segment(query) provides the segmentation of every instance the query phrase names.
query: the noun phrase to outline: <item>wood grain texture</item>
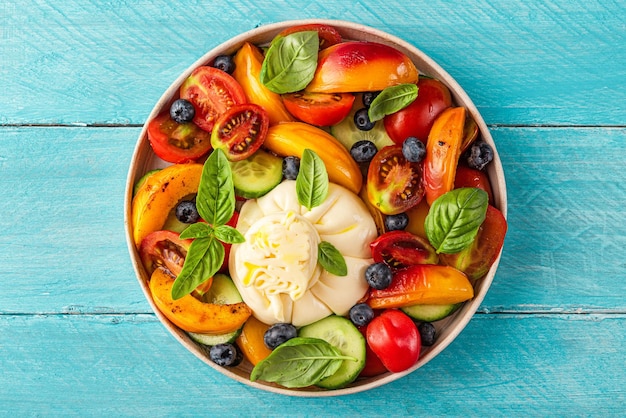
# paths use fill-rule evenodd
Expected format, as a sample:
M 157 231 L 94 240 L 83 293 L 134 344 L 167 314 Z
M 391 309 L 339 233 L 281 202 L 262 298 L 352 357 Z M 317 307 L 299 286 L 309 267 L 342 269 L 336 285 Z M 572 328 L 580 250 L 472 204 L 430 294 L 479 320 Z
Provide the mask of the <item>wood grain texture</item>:
M 161 94 L 179 74 L 207 51 L 232 36 L 264 24 L 299 18 L 323 18 L 352 20 L 383 30 L 403 38 L 421 49 L 442 65 L 466 89 L 489 124 L 510 125 L 623 125 L 626 111 L 626 30 L 623 25 L 626 14 L 623 1 L 581 0 L 502 2 L 487 0 L 452 5 L 442 0 L 414 3 L 398 1 L 346 1 L 324 0 L 313 3 L 303 0 L 277 1 L 197 1 L 182 6 L 168 1 L 106 2 L 65 1 L 60 3 L 13 0 L 0 6 L 0 26 L 2 33 L 0 52 L 3 62 L 0 78 L 3 88 L 0 124 L 141 124 Z
M 0 217 L 0 246 L 9 250 L 0 253 L 0 275 L 11 283 L 19 283 L 0 292 L 0 313 L 49 313 L 80 312 L 91 313 L 150 312 L 135 281 L 123 234 L 123 197 L 128 166 L 140 128 L 0 127 L 0 168 L 3 174 L 0 180 L 0 213 L 12 215 Z M 626 312 L 626 287 L 623 252 L 626 247 L 626 226 L 623 209 L 625 191 L 626 129 L 571 128 L 497 128 L 491 130 L 502 157 L 509 198 L 509 229 L 499 270 L 482 308 L 486 311 L 545 311 Z
M 513 415 L 550 416 L 618 416 L 624 413 L 625 393 L 622 385 L 626 377 L 621 355 L 626 347 L 626 319 L 625 315 L 597 316 L 573 315 L 477 315 L 459 337 L 439 356 L 413 374 L 380 388 L 364 393 L 338 398 L 307 399 L 287 397 L 253 389 L 226 378 L 187 352 L 165 332 L 163 327 L 150 315 L 49 315 L 43 316 L 0 316 L 0 346 L 3 351 L 0 382 L 6 390 L 0 391 L 0 412 L 6 416 L 213 416 L 281 416 L 286 414 L 304 416 L 509 416 Z
M 203 0 L 178 4 L 161 0 L 146 1 L 10 0 L 0 4 L 0 248 L 0 416 L 272 416 L 290 414 L 317 416 L 620 416 L 626 415 L 626 367 L 623 356 L 626 349 L 626 216 L 626 5 L 623 0 L 559 0 L 448 2 L 361 1 Z M 333 399 L 299 399 L 270 394 L 231 381 L 195 358 L 170 336 L 154 316 L 135 279 L 126 248 L 123 225 L 123 200 L 127 169 L 141 125 L 168 84 L 201 55 L 236 34 L 270 23 L 299 18 L 343 19 L 362 23 L 401 37 L 429 54 L 467 90 L 492 130 L 507 176 L 509 229 L 498 273 L 477 314 L 450 347 L 418 372 L 371 392 Z

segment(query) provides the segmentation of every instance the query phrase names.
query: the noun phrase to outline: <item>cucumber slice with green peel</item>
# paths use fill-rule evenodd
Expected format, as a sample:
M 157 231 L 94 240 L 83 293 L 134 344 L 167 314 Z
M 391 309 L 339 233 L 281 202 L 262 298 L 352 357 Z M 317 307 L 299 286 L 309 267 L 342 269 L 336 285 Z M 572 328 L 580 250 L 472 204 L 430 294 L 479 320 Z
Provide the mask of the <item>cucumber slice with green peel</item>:
M 349 115 L 340 122 L 330 128 L 331 134 L 344 145 L 348 152 L 354 144 L 361 140 L 368 140 L 374 143 L 378 150 L 387 145 L 394 145 L 393 141 L 388 135 L 385 130 L 383 120 L 377 121 L 373 129 L 366 131 L 359 130 L 354 123 L 354 115 L 356 111 L 363 107 L 361 100 L 357 99 Z
M 154 169 L 145 173 L 135 184 L 133 190 L 133 196 L 138 192 L 141 187 L 146 181 L 148 177 L 157 172 L 161 170 L 159 169 Z
M 440 320 L 454 313 L 463 303 L 458 303 L 456 304 L 434 305 L 430 304 L 424 305 L 419 305 L 419 304 L 401 308 L 402 311 L 415 320 L 425 322 L 432 322 Z
M 246 159 L 230 163 L 233 179 L 235 194 L 244 198 L 251 199 L 263 196 L 279 184 L 282 180 L 282 158 L 276 156 L 262 150 L 258 150 L 253 155 Z
M 211 346 L 228 343 L 232 343 L 238 338 L 241 333 L 241 329 L 223 334 L 205 334 L 188 332 L 189 337 L 196 342 L 207 346 Z
M 300 329 L 298 335 L 302 337 L 317 338 L 322 339 L 334 346 L 344 355 L 352 357 L 357 361 L 349 360 L 344 360 L 342 364 L 336 373 L 318 382 L 317 386 L 328 389 L 335 389 L 344 387 L 355 380 L 361 371 L 365 367 L 366 355 L 366 341 L 362 334 L 351 321 L 344 317 L 332 315 L 313 323 L 305 326 Z
M 233 304 L 242 302 L 243 300 L 237 288 L 231 278 L 224 274 L 219 273 L 214 275 L 212 284 L 208 291 L 202 296 L 203 302 L 215 304 Z

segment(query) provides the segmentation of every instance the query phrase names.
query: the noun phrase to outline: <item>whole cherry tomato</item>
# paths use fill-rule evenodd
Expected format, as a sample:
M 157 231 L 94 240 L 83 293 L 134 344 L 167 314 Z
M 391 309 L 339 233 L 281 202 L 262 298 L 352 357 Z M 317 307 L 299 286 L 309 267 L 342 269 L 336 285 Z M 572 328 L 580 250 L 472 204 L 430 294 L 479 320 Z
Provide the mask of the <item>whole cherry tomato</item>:
M 384 125 L 388 134 L 395 143 L 402 144 L 405 139 L 410 136 L 416 137 L 425 144 L 427 140 L 429 132 L 437 116 L 445 109 L 452 105 L 451 95 L 449 89 L 440 81 L 435 79 L 424 77 L 420 77 L 418 83 L 418 97 L 408 106 L 403 109 L 384 118 Z
M 366 337 L 367 343 L 372 350 L 378 357 L 387 369 L 392 372 L 401 372 L 413 366 L 418 361 L 421 348 L 421 340 L 419 332 L 413 320 L 401 311 L 393 309 L 389 309 L 373 319 L 367 326 Z
M 371 377 L 379 375 L 387 372 L 388 371 L 378 356 L 374 352 L 368 344 L 366 344 L 366 364 L 358 376 L 367 377 Z M 367 326 L 357 327 L 366 339 L 367 338 L 366 329 L 367 331 Z

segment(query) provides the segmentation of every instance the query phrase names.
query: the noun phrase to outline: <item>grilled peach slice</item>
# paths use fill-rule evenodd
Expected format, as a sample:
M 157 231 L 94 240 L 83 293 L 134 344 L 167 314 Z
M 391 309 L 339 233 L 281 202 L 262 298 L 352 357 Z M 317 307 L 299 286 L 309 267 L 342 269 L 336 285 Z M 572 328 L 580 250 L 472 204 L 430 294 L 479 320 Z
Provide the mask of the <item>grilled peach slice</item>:
M 396 49 L 387 45 L 373 42 L 349 41 L 327 47 L 320 52 L 318 58 L 318 65 L 313 78 L 305 90 L 310 92 L 339 93 L 374 91 L 380 91 L 387 87 L 404 83 L 417 83 L 419 74 L 417 69 L 408 56 Z

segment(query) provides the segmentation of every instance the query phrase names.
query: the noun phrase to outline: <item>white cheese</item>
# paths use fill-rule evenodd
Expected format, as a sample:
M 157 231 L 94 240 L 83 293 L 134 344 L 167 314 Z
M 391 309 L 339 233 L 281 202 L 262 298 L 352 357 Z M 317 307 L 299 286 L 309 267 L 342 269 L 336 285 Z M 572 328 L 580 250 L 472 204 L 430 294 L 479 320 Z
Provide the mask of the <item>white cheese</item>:
M 369 244 L 377 235 L 376 227 L 367 209 L 359 197 L 341 186 L 330 183 L 328 197 L 321 205 L 310 210 L 298 203 L 294 181 L 285 181 L 260 199 L 247 201 L 241 209 L 237 228 L 246 238 L 245 243 L 232 245 L 229 266 L 231 275 L 244 300 L 259 320 L 268 324 L 287 322 L 302 326 L 323 318 L 333 313 L 345 315 L 351 306 L 364 296 L 368 286 L 364 278 L 364 270 L 371 262 Z M 319 241 L 331 242 L 342 254 L 348 267 L 348 275 L 343 277 L 335 276 L 323 270 L 316 261 Z

